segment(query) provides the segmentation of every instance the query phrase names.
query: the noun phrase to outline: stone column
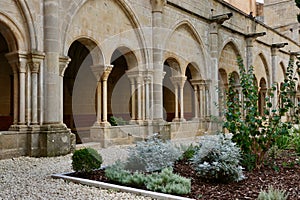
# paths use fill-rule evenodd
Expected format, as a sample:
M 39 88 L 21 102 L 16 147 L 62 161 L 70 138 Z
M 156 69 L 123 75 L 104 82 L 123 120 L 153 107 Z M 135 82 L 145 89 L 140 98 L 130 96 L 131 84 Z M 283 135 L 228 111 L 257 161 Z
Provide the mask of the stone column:
M 219 52 L 219 36 L 218 32 L 220 25 L 217 21 L 213 21 L 210 26 L 210 46 L 211 64 L 211 71 L 209 75 L 211 78 L 212 82 L 212 86 L 210 89 L 214 90 L 214 87 L 218 87 L 218 78 Z M 214 92 L 213 94 L 212 92 L 211 101 L 208 103 L 219 102 L 219 97 L 217 92 Z M 219 112 L 218 108 L 215 106 L 211 109 L 212 115 L 218 116 Z
M 37 111 L 38 107 L 38 100 L 37 102 L 38 94 L 38 79 L 39 67 L 39 63 L 31 63 L 31 67 L 30 65 L 31 71 L 31 92 L 32 90 L 31 99 L 31 107 L 32 105 L 31 114 L 31 124 L 33 125 L 37 125 L 38 123 L 38 115 Z
M 61 77 L 59 75 L 59 62 L 60 44 L 60 40 L 59 17 L 59 0 L 44 0 L 44 40 L 45 56 L 46 54 L 45 61 L 45 96 L 46 96 L 45 101 L 44 124 L 60 124 L 61 122 L 60 112 L 61 90 L 60 82 Z
M 60 98 L 61 96 L 60 101 L 60 122 L 63 123 L 63 107 L 64 109 L 63 101 L 64 103 L 63 96 L 63 92 L 64 88 L 63 79 L 66 68 L 67 69 L 69 62 L 70 64 L 71 59 L 67 56 L 61 56 L 59 59 L 59 67 L 60 83 Z
M 246 36 L 246 56 L 247 54 L 246 59 L 247 59 L 246 62 L 246 69 L 248 70 L 250 66 L 253 66 L 253 41 L 258 37 L 260 37 L 266 35 L 266 33 L 264 32 L 257 33 L 253 32 L 255 33 L 251 33 Z M 255 21 L 254 24 L 256 24 Z M 255 29 L 252 30 L 255 31 Z
M 186 79 L 186 77 L 181 77 L 180 86 L 179 84 L 180 88 L 180 115 L 181 113 L 180 118 L 181 121 L 185 121 L 184 116 L 184 100 L 183 96 L 184 92 L 184 86 Z
M 205 84 L 202 82 L 199 87 L 200 99 L 200 119 L 204 120 L 206 116 L 205 115 L 205 107 L 206 103 L 205 98 Z
M 90 67 L 97 81 L 96 94 L 97 97 L 95 98 L 97 99 L 96 104 L 96 121 L 93 126 L 95 127 L 99 127 L 101 125 L 102 119 L 102 87 L 101 78 L 104 72 L 104 68 L 103 64 L 95 64 Z
M 14 65 L 13 68 L 14 85 L 14 96 L 13 94 L 14 98 L 14 109 L 13 124 L 16 125 L 18 124 L 19 114 L 19 103 L 18 105 L 19 99 L 19 91 L 18 93 L 19 88 L 19 84 L 18 71 L 17 66 Z
M 198 87 L 197 85 L 193 85 L 194 93 L 194 109 L 195 109 L 194 113 L 195 111 L 194 115 L 194 119 L 197 120 L 198 118 L 199 107 L 198 96 Z
M 175 119 L 172 120 L 174 121 L 178 121 L 179 119 L 178 103 L 178 86 L 176 82 L 174 85 L 173 83 L 175 90 Z
M 103 96 L 102 100 L 103 98 L 102 104 L 103 102 L 103 118 L 102 118 L 103 120 L 101 124 L 101 125 L 105 127 L 109 127 L 110 125 L 110 124 L 107 119 L 107 82 L 109 75 L 112 70 L 113 66 L 111 65 L 107 65 L 109 66 L 106 66 L 105 70 L 102 76 L 102 88 Z
M 150 102 L 149 104 L 150 100 L 150 94 L 149 89 L 151 86 L 150 87 L 151 79 L 151 78 L 147 76 L 147 77 L 144 78 L 145 88 L 145 120 L 147 121 L 149 120 L 149 116 Z
M 142 80 L 140 76 L 139 75 L 136 79 L 137 87 L 137 93 L 138 109 L 137 122 L 140 124 L 142 120 L 142 85 L 141 87 L 142 83 Z
M 135 123 L 136 117 L 136 103 L 135 88 L 135 82 L 134 78 L 130 78 L 131 90 L 131 110 L 132 114 L 131 119 L 131 123 Z
M 270 80 L 271 78 L 269 85 L 266 87 L 270 86 L 269 87 L 272 85 L 275 85 L 277 90 L 274 95 L 272 105 L 273 103 L 273 108 L 277 108 L 276 107 L 278 100 L 278 96 L 275 94 L 277 93 L 279 88 L 278 85 L 278 81 L 277 74 L 278 68 L 276 68 L 280 65 L 278 65 L 277 56 L 279 49 L 275 48 L 271 48 L 271 62 L 272 70 Z
M 31 124 L 33 125 L 37 125 L 39 124 L 39 120 L 38 116 L 39 116 L 38 110 L 39 96 L 39 89 L 40 85 L 39 84 L 39 80 L 40 66 L 43 61 L 44 57 L 44 54 L 41 52 L 33 52 L 35 53 L 31 53 L 29 57 L 29 63 L 31 74 Z
M 174 86 L 175 90 L 175 119 L 174 117 L 173 121 L 185 121 L 184 116 L 184 107 L 183 92 L 184 86 L 186 79 L 186 77 L 185 77 L 175 76 L 177 77 L 172 77 L 170 78 Z M 180 99 L 180 103 L 179 101 L 180 107 L 180 119 L 178 116 L 178 99 Z M 178 93 L 179 91 L 179 95 Z
M 20 110 L 19 111 L 19 123 L 20 125 L 24 125 L 26 124 L 25 117 L 25 103 L 26 99 L 25 95 L 26 73 L 26 63 L 25 61 L 21 61 L 20 63 L 19 76 L 19 90 L 20 94 L 19 105 Z
M 163 9 L 166 3 L 166 0 L 149 0 L 151 1 L 152 9 L 152 25 L 153 29 L 152 33 L 153 53 L 153 67 L 154 71 L 153 82 L 153 117 L 156 122 L 159 123 L 164 120 L 163 119 L 163 86 L 162 88 L 163 82 L 164 73 L 163 70 L 163 59 L 162 40 L 161 42 L 162 34 L 162 28 Z

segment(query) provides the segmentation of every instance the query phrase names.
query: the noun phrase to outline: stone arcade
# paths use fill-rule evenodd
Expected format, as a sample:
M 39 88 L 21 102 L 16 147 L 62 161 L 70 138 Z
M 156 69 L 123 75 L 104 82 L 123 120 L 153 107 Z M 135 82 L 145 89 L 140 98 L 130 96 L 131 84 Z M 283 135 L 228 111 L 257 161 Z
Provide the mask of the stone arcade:
M 37 0 L 7 0 L 0 3 L 0 159 L 23 155 L 36 156 L 55 156 L 69 153 L 75 147 L 75 143 L 88 142 L 98 142 L 104 147 L 111 145 L 130 143 L 144 138 L 148 135 L 157 132 L 168 139 L 190 137 L 215 130 L 217 125 L 213 119 L 222 115 L 222 106 L 217 107 L 215 103 L 223 101 L 219 93 L 223 93 L 227 86 L 228 75 L 234 72 L 239 89 L 239 75 L 236 60 L 238 56 L 242 57 L 246 66 L 255 65 L 255 75 L 260 91 L 260 97 L 262 103 L 267 87 L 274 83 L 279 86 L 283 80 L 289 59 L 297 54 L 299 47 L 297 42 L 283 35 L 251 17 L 222 0 Z M 117 126 L 111 126 L 112 117 L 123 119 L 127 123 Z

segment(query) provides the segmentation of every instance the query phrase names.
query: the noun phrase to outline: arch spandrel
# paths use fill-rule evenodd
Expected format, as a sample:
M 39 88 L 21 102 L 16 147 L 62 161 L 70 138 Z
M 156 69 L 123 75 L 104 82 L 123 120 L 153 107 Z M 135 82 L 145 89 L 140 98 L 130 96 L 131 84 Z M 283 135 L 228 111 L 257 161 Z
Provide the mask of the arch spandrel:
M 170 57 L 171 55 L 179 61 L 181 74 L 184 75 L 187 65 L 192 62 L 195 63 L 198 68 L 198 71 L 206 77 L 206 70 L 205 66 L 209 66 L 206 63 L 206 59 L 204 51 L 203 44 L 201 38 L 193 25 L 187 20 L 182 20 L 175 24 L 168 32 L 165 37 L 164 41 L 163 46 L 165 52 L 164 54 L 164 58 Z M 180 44 L 177 42 L 180 41 Z
M 136 51 L 137 57 L 140 63 L 146 63 L 150 59 L 146 56 L 145 49 L 145 41 L 143 33 L 137 18 L 132 10 L 126 1 L 108 1 L 100 0 L 96 1 L 82 0 L 78 5 L 75 1 L 72 7 L 71 5 L 68 11 L 69 15 L 66 15 L 62 28 L 64 34 L 62 38 L 63 50 L 63 54 L 66 54 L 67 50 L 67 46 L 71 44 L 74 39 L 82 36 L 94 38 L 97 38 L 97 42 L 101 45 L 103 51 L 104 57 L 108 59 L 106 62 L 109 63 L 109 59 L 116 48 L 122 46 L 126 46 Z M 95 16 L 99 16 L 96 19 Z
M 263 78 L 266 80 L 267 85 L 271 84 L 270 83 L 270 73 L 267 61 L 266 62 L 265 56 L 261 53 L 255 57 L 254 64 L 254 73 L 257 79 L 260 80 Z
M 228 75 L 234 71 L 240 72 L 239 71 L 239 67 L 237 63 L 237 59 L 241 56 L 241 54 L 235 43 L 232 41 L 230 41 L 224 45 L 220 53 L 219 62 L 219 69 L 224 69 Z

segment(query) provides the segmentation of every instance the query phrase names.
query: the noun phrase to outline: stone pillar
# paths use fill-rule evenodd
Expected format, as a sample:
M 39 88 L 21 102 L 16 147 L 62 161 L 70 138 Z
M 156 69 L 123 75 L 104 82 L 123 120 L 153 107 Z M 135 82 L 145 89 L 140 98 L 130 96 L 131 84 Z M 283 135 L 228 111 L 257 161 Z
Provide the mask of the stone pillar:
M 194 113 L 195 111 L 194 115 L 194 119 L 197 120 L 198 120 L 199 105 L 198 98 L 198 87 L 197 85 L 193 85 L 194 93 L 194 110 L 195 108 Z
M 173 83 L 175 90 L 175 119 L 172 120 L 174 121 L 178 121 L 179 119 L 178 103 L 178 86 L 176 82 L 174 85 Z
M 18 105 L 19 99 L 19 95 L 18 91 L 19 87 L 18 88 L 19 83 L 18 72 L 17 66 L 14 65 L 12 68 L 13 68 L 14 85 L 14 96 L 13 94 L 14 101 L 13 99 L 14 103 L 14 109 L 13 124 L 16 125 L 18 124 L 19 115 L 18 111 L 19 113 L 19 103 Z
M 180 114 L 180 119 L 181 121 L 185 121 L 184 116 L 184 100 L 183 96 L 184 92 L 184 86 L 186 79 L 186 77 L 182 77 L 182 80 L 180 82 L 180 86 L 179 84 L 180 88 L 180 112 L 181 116 Z
M 200 99 L 200 117 L 203 121 L 204 120 L 206 116 L 205 108 L 207 101 L 206 103 L 205 92 L 206 92 L 205 87 L 205 83 L 202 81 L 199 87 Z
M 140 124 L 142 120 L 142 78 L 139 76 L 138 75 L 136 79 L 137 87 L 137 97 L 138 105 L 137 103 L 138 109 L 137 122 Z
M 20 125 L 25 125 L 25 82 L 26 72 L 27 58 L 27 54 L 23 52 L 12 52 L 5 55 L 8 61 L 8 62 L 12 67 L 14 75 L 14 128 L 11 128 L 11 130 L 19 130 Z
M 218 32 L 220 25 L 217 21 L 213 21 L 210 26 L 210 45 L 211 65 L 211 71 L 209 75 L 207 76 L 211 77 L 212 84 L 211 85 L 210 89 L 213 90 L 216 88 L 214 87 L 218 87 L 218 82 L 219 54 L 219 36 Z M 219 97 L 217 92 L 213 92 L 209 103 L 218 102 L 219 102 Z M 212 110 L 211 111 L 212 115 L 217 116 L 218 116 L 219 112 L 218 108 L 216 106 L 212 106 Z
M 153 82 L 153 117 L 156 122 L 159 123 L 164 120 L 163 119 L 163 86 L 162 88 L 163 82 L 164 73 L 163 70 L 163 56 L 162 43 L 161 39 L 163 34 L 161 26 L 162 28 L 163 9 L 166 3 L 166 0 L 149 0 L 151 1 L 152 9 L 152 25 L 153 29 L 152 33 L 153 53 L 153 67 L 154 71 Z
M 61 124 L 60 113 L 60 106 L 61 96 L 60 98 L 61 90 L 60 82 L 61 77 L 59 75 L 59 63 L 60 41 L 59 16 L 59 0 L 44 0 L 44 44 L 46 57 L 45 58 L 45 93 L 46 97 L 45 99 L 45 103 L 44 124 Z
M 71 59 L 67 56 L 61 56 L 59 59 L 59 67 L 60 83 L 60 98 L 61 96 L 60 101 L 60 118 L 59 118 L 61 123 L 63 123 L 63 106 L 64 108 L 63 101 L 64 103 L 63 96 L 63 92 L 64 88 L 63 79 L 66 68 L 67 69 L 69 62 L 70 64 Z
M 102 88 L 103 96 L 102 100 L 103 98 L 102 104 L 103 102 L 103 118 L 102 118 L 103 120 L 101 124 L 101 125 L 105 127 L 109 127 L 110 125 L 110 124 L 107 119 L 107 82 L 109 75 L 112 70 L 113 66 L 111 65 L 107 65 L 109 66 L 106 66 L 105 70 L 102 76 Z
M 246 59 L 246 69 L 248 70 L 250 66 L 253 66 L 253 39 L 254 41 L 253 37 L 249 37 L 251 38 L 246 38 L 246 56 L 247 54 Z
M 148 121 L 149 121 L 149 117 L 150 111 L 149 113 L 150 105 L 150 90 L 149 92 L 151 85 L 150 86 L 151 82 L 151 78 L 147 76 L 147 77 L 144 78 L 145 88 L 145 120 Z
M 276 108 L 276 106 L 278 102 L 278 96 L 276 95 L 278 92 L 279 87 L 278 86 L 278 81 L 277 74 L 278 68 L 276 67 L 280 66 L 278 64 L 277 56 L 279 49 L 275 48 L 271 48 L 271 62 L 272 70 L 270 79 L 269 88 L 271 85 L 275 85 L 277 90 L 276 90 L 274 95 L 272 105 L 273 103 L 273 108 Z
M 135 123 L 136 117 L 136 103 L 135 88 L 135 82 L 134 78 L 130 78 L 131 90 L 131 110 L 132 114 L 131 119 L 131 123 Z
M 176 76 L 177 77 L 172 77 L 170 78 L 174 86 L 175 90 L 175 119 L 174 117 L 173 121 L 185 121 L 184 116 L 184 105 L 183 92 L 184 86 L 186 79 L 186 77 Z M 180 107 L 180 119 L 178 116 L 178 99 L 180 99 L 180 103 L 179 101 Z M 179 91 L 179 95 L 178 93 Z
M 33 125 L 37 125 L 39 124 L 39 120 L 38 116 L 39 116 L 38 110 L 39 98 L 39 86 L 40 88 L 39 81 L 39 75 L 41 63 L 42 63 L 44 58 L 44 54 L 41 52 L 34 52 L 29 55 L 29 63 L 31 74 L 31 124 Z
M 101 79 L 104 72 L 104 68 L 103 64 L 95 64 L 90 67 L 97 81 L 96 94 L 97 97 L 95 98 L 97 99 L 96 104 L 96 121 L 93 126 L 94 127 L 100 127 L 102 120 L 102 86 Z

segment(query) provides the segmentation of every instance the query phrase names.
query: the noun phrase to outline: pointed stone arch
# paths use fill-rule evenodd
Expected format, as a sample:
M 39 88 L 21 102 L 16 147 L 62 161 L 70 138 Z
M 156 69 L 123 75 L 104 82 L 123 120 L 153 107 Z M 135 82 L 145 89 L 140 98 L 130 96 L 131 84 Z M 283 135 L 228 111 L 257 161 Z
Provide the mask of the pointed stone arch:
M 125 0 L 121 1 L 114 1 L 120 8 L 125 14 L 128 18 L 133 28 L 139 42 L 141 53 L 143 59 L 142 63 L 144 64 L 149 63 L 150 59 L 147 53 L 146 52 L 146 45 L 145 41 L 146 41 L 144 33 L 140 23 L 136 15 L 132 9 L 127 1 L 128 0 Z M 67 44 L 67 40 L 68 34 L 70 31 L 70 26 L 72 21 L 78 12 L 84 5 L 90 1 L 91 0 L 82 0 L 78 2 L 78 1 L 73 0 L 73 1 L 70 5 L 67 13 L 69 13 L 64 20 L 61 27 L 61 30 L 63 30 L 62 43 L 63 44 L 64 44 L 62 48 L 62 54 L 66 55 L 67 51 L 67 46 L 70 44 Z
M 205 49 L 201 38 L 198 32 L 191 22 L 187 19 L 185 19 L 177 22 L 168 30 L 166 35 L 162 46 L 165 51 L 165 59 L 173 55 L 175 56 L 180 64 L 181 68 L 180 70 L 182 75 L 184 76 L 185 71 L 188 64 L 192 62 L 195 63 L 198 68 L 197 70 L 204 76 L 207 76 L 206 72 L 207 72 L 206 66 L 208 66 L 206 58 L 207 53 L 203 50 Z M 187 40 L 180 45 L 176 44 L 174 39 L 174 48 L 170 48 L 171 43 L 172 41 L 172 37 L 176 37 L 176 33 L 182 35 Z M 179 47 L 184 48 L 187 44 L 190 47 L 185 50 L 177 48 Z
M 258 80 L 261 80 L 263 77 L 266 82 L 267 86 L 269 87 L 271 83 L 270 71 L 268 66 L 269 66 L 266 59 L 265 55 L 263 53 L 259 53 L 256 57 L 254 63 L 254 73 Z

